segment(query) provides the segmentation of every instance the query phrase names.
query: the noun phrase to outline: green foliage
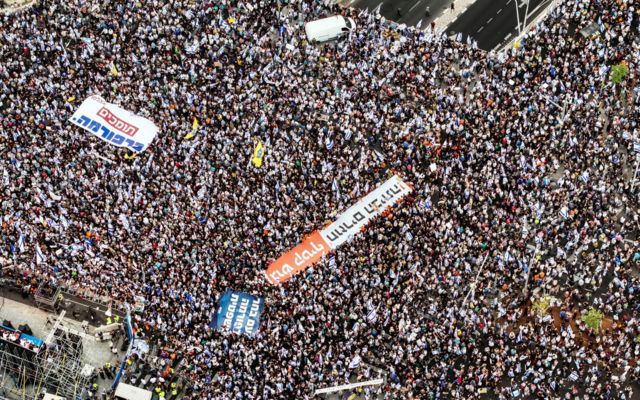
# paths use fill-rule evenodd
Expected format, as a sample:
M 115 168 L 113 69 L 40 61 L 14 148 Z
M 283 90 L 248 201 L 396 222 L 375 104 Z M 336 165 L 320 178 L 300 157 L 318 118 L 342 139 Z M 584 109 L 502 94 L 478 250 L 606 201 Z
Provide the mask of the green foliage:
M 544 317 L 546 315 L 549 308 L 552 300 L 550 296 L 546 295 L 541 298 L 537 300 L 532 303 L 532 309 L 535 314 L 540 317 Z
M 629 70 L 628 66 L 624 63 L 620 63 L 618 64 L 613 66 L 610 73 L 610 80 L 615 84 L 620 84 L 628 74 Z
M 594 308 L 590 308 L 586 313 L 582 315 L 580 319 L 588 326 L 595 331 L 599 331 L 602 321 L 604 317 L 603 313 Z

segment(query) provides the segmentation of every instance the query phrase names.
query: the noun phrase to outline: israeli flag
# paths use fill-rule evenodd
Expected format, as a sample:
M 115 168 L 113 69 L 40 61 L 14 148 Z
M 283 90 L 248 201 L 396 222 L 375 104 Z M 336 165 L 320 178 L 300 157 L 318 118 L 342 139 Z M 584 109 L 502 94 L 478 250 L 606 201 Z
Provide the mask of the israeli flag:
M 539 219 L 541 217 L 544 212 L 545 208 L 544 204 L 538 202 L 535 208 L 536 215 Z
M 20 252 L 23 252 L 24 250 L 24 246 L 25 238 L 23 233 L 21 231 L 19 234 L 18 244 L 18 248 Z
M 543 186 L 549 186 L 550 182 L 550 178 L 545 176 L 543 179 Z
M 576 138 L 572 136 L 571 138 L 570 136 L 569 143 L 572 147 L 577 145 L 578 143 L 577 139 Z
M 506 262 L 510 262 L 514 260 L 512 256 L 510 254 L 508 250 L 506 250 L 504 256 L 505 263 Z
M 366 318 L 369 323 L 375 323 L 378 319 L 377 311 L 378 307 L 374 308 L 373 307 L 369 307 Z
M 328 263 L 329 267 L 334 268 L 336 268 L 336 263 L 335 256 L 333 255 L 331 255 L 328 261 Z
M 374 149 L 374 153 L 379 160 L 379 161 L 383 162 L 385 159 L 384 155 L 378 151 Z
M 581 174 L 580 179 L 581 180 L 585 183 L 587 183 L 589 180 L 589 173 L 586 171 Z
M 187 292 L 185 297 L 188 302 L 193 303 L 195 299 L 194 298 L 191 293 Z
M 325 145 L 327 150 L 331 150 L 334 146 L 334 142 L 332 138 L 331 137 L 327 137 L 327 139 L 325 141 Z
M 59 219 L 64 229 L 64 230 L 68 229 L 68 228 L 70 224 L 68 220 L 67 220 L 65 216 L 61 215 Z
M 640 153 L 640 142 L 634 142 L 633 147 L 634 152 L 639 153 Z
M 409 232 L 411 231 L 407 231 L 405 234 L 407 241 L 412 241 L 413 239 L 413 235 Z
M 529 233 L 529 231 L 526 225 L 525 224 L 522 228 L 522 235 L 525 236 Z
M 127 231 L 128 229 L 129 231 L 130 227 L 127 217 L 124 214 L 120 214 L 119 219 L 122 224 Z
M 569 212 L 568 214 L 568 209 L 565 205 L 564 207 L 562 207 L 559 213 L 562 218 L 566 220 L 567 218 L 568 220 Z
M 35 247 L 36 259 L 36 264 L 38 265 L 43 263 L 46 262 L 47 258 L 46 257 L 42 251 L 38 243 L 37 242 Z
M 424 207 L 429 210 L 431 209 L 432 205 L 430 197 L 427 197 L 424 202 Z
M 9 186 L 10 182 L 8 171 L 5 169 L 3 172 L 3 186 Z
M 521 156 L 520 161 L 520 165 L 523 170 L 527 171 L 528 169 L 528 164 L 525 157 L 523 156 Z
M 350 362 L 348 367 L 351 369 L 357 368 L 360 364 L 362 360 L 360 356 L 359 355 L 355 355 L 353 359 Z
M 197 39 L 191 45 L 187 45 L 185 49 L 186 53 L 192 55 L 196 53 L 199 49 L 200 45 Z
M 341 196 L 340 189 L 337 182 L 335 178 L 334 177 L 332 185 L 332 189 L 334 192 L 336 196 L 336 200 L 338 200 L 339 201 Z
M 345 140 L 348 141 L 350 140 L 352 136 L 352 132 L 351 129 L 347 129 L 345 132 Z

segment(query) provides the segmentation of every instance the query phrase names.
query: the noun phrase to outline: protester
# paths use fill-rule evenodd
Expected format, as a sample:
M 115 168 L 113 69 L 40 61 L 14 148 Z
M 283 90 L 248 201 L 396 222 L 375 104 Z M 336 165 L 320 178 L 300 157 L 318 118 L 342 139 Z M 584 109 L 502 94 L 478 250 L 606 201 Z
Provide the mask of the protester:
M 41 0 L 31 9 L 2 17 L 0 25 L 0 125 L 2 129 L 2 259 L 15 281 L 35 287 L 43 280 L 94 299 L 132 305 L 143 295 L 146 310 L 135 318 L 135 330 L 146 333 L 164 361 L 151 382 L 158 393 L 176 390 L 161 374 L 184 374 L 186 399 L 310 399 L 314 389 L 375 377 L 382 371 L 386 384 L 364 391 L 397 399 L 505 398 L 630 398 L 638 393 L 639 364 L 638 185 L 634 180 L 634 143 L 639 141 L 638 27 L 640 9 L 633 2 L 609 0 L 565 0 L 511 50 L 487 53 L 434 32 L 391 26 L 378 15 L 310 0 L 290 0 L 285 8 L 274 2 L 211 1 L 61 2 Z M 271 286 L 264 277 L 266 266 L 395 173 L 416 189 L 404 202 L 326 259 L 283 285 Z M 153 121 L 161 130 L 148 149 L 134 157 L 73 126 L 68 120 L 84 98 L 95 94 Z M 230 288 L 266 298 L 259 334 L 253 336 L 229 334 L 209 328 L 220 294 Z M 342 41 L 312 46 L 306 42 L 301 22 L 339 13 L 355 18 L 358 30 Z M 550 319 L 534 318 L 531 304 L 545 292 L 557 299 Z M 606 323 L 597 335 L 578 319 L 590 307 L 603 312 Z M 612 84 L 609 70 L 624 62 L 630 71 L 622 83 Z M 253 148 L 259 139 L 267 151 L 261 168 L 252 165 Z M 579 30 L 596 22 L 600 30 L 592 37 L 583 37 Z M 192 139 L 185 139 L 195 117 L 200 125 Z

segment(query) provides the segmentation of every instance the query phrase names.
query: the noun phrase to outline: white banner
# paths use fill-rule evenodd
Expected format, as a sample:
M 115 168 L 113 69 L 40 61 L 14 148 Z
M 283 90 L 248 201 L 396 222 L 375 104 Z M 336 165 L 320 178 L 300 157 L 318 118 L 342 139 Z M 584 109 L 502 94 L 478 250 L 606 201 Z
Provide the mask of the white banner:
M 98 96 L 91 96 L 84 101 L 79 108 L 73 115 L 70 120 L 74 124 L 84 129 L 103 140 L 120 147 L 125 147 L 135 152 L 143 152 L 153 140 L 158 132 L 158 128 L 150 120 L 136 115 L 113 104 L 107 102 Z
M 336 221 L 326 228 L 320 231 L 320 235 L 331 249 L 335 249 L 339 246 L 348 241 L 373 219 L 381 214 L 387 209 L 398 203 L 399 200 L 411 192 L 412 188 L 401 180 L 398 176 L 394 176 L 361 199 L 354 205 L 341 214 Z

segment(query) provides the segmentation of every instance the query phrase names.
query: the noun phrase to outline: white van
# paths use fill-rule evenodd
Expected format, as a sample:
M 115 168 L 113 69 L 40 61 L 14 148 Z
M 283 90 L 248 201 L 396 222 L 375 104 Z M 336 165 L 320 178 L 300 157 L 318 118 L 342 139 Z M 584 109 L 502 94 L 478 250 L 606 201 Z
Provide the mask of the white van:
M 310 22 L 305 24 L 305 31 L 308 42 L 313 43 L 317 43 L 324 42 L 340 38 L 347 35 L 356 28 L 356 24 L 352 18 L 346 18 L 342 16 L 333 16 L 330 17 Z

